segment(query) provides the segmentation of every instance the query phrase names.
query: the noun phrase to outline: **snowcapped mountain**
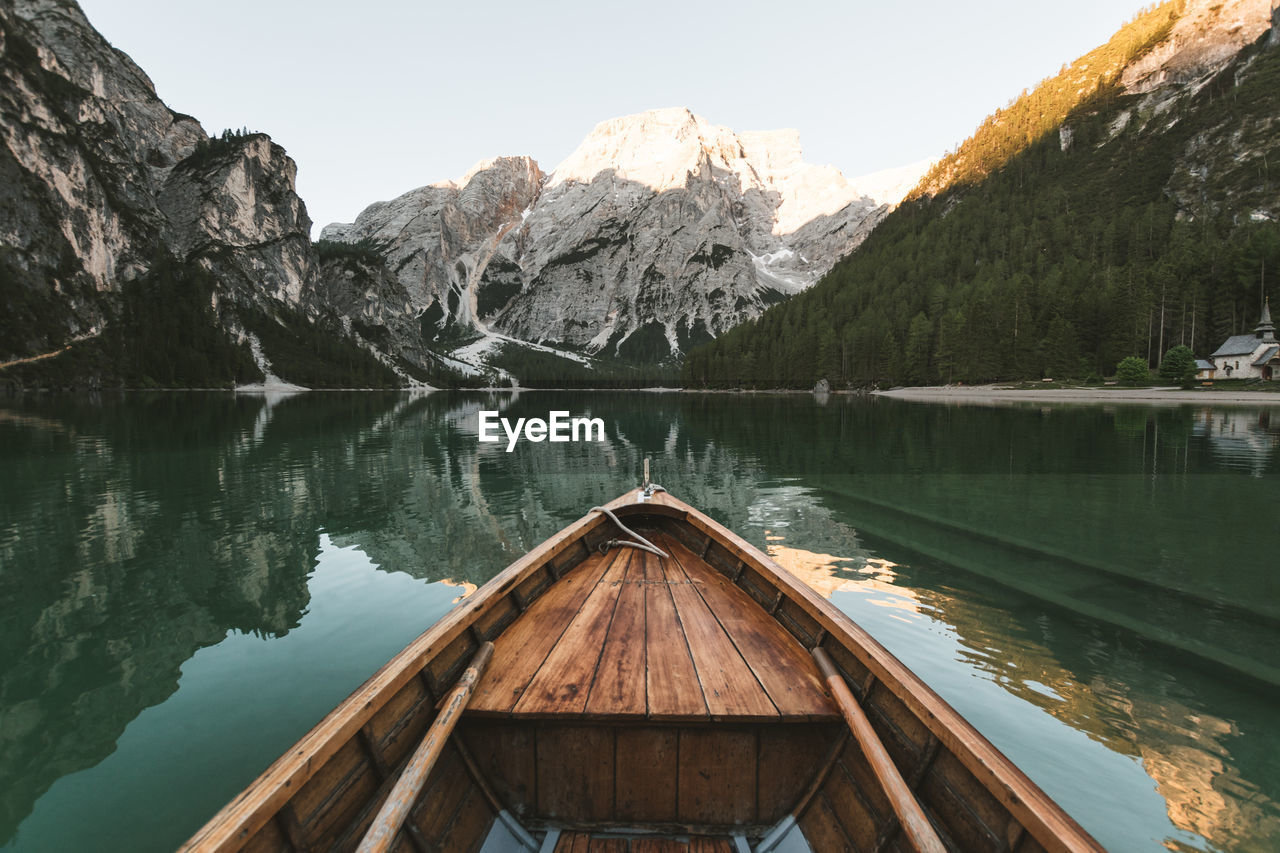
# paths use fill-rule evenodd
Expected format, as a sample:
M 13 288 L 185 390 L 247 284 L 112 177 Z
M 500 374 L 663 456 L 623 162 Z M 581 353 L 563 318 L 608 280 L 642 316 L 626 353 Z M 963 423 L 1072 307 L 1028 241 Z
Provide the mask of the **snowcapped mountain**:
M 0 6 L 0 212 L 0 376 L 9 385 L 220 387 L 279 379 L 301 386 L 379 387 L 521 377 L 531 362 L 574 366 L 590 381 L 616 366 L 665 363 L 814 283 L 834 262 L 857 246 L 902 194 L 889 181 L 863 187 L 829 166 L 805 164 L 795 130 L 737 133 L 677 107 L 603 121 L 549 174 L 528 156 L 485 159 L 459 179 L 424 186 L 363 210 L 354 223 L 329 225 L 312 245 L 306 207 L 295 191 L 296 164 L 266 134 L 244 131 L 209 137 L 196 119 L 169 109 L 142 70 L 102 38 L 73 0 L 25 0 Z
M 873 195 L 847 180 L 836 168 L 804 163 L 796 130 L 739 133 L 713 124 L 681 107 L 652 111 L 602 122 L 548 175 L 527 157 L 482 161 L 459 181 L 430 185 L 369 207 L 352 223 L 326 226 L 320 239 L 363 246 L 383 255 L 398 284 L 393 305 L 370 294 L 362 307 L 364 315 L 390 327 L 406 312 L 418 319 L 413 325 L 444 343 L 467 344 L 461 355 L 467 361 L 481 360 L 492 344 L 513 339 L 627 361 L 659 361 L 760 314 L 765 307 L 810 286 L 840 257 L 855 248 L 898 199 L 878 185 Z M 367 284 L 359 276 L 350 276 L 348 288 Z M 348 293 L 345 302 L 360 302 L 359 293 Z M 912 168 L 918 178 L 927 163 Z

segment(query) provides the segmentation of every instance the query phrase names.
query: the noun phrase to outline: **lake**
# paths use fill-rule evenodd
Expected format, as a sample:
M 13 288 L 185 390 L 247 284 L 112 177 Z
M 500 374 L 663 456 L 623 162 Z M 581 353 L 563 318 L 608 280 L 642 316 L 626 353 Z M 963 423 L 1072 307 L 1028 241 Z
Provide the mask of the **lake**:
M 0 398 L 0 840 L 3 850 L 170 850 L 182 841 L 381 664 L 486 579 L 566 524 L 637 484 L 642 458 L 652 456 L 654 480 L 774 555 L 897 654 L 1111 850 L 1275 850 L 1280 837 L 1280 413 L 1245 407 L 1032 404 L 959 406 L 837 396 L 634 393 L 403 394 L 316 392 L 281 398 L 208 392 Z M 544 417 L 554 408 L 605 420 L 605 442 L 479 444 L 479 410 L 500 409 L 506 417 Z

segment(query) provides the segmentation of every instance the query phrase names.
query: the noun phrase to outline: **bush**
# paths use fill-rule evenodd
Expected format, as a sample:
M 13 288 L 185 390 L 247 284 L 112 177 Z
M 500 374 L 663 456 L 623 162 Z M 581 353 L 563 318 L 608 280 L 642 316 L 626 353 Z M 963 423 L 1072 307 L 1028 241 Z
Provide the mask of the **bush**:
M 190 154 L 178 164 L 181 168 L 192 169 L 201 168 L 231 152 L 239 150 L 244 140 L 260 133 L 255 131 L 249 131 L 246 127 L 239 130 L 224 129 L 220 136 L 200 140 Z
M 1150 383 L 1150 372 L 1146 361 L 1136 356 L 1129 356 L 1118 363 L 1116 375 L 1119 381 L 1124 385 L 1133 386 L 1146 385 Z
M 1179 383 L 1184 388 L 1191 387 L 1194 381 L 1196 373 L 1195 358 L 1190 348 L 1180 345 L 1172 348 L 1167 352 L 1159 367 L 1158 373 L 1161 378 L 1165 380 Z

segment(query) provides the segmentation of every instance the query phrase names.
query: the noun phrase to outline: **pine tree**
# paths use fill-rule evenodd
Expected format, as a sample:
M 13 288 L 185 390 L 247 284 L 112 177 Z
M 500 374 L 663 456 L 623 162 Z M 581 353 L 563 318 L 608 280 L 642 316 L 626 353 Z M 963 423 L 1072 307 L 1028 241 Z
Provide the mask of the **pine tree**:
M 908 332 L 904 366 L 906 379 L 909 383 L 921 385 L 929 382 L 931 374 L 929 363 L 929 356 L 931 351 L 932 325 L 924 312 L 918 312 L 911 321 Z

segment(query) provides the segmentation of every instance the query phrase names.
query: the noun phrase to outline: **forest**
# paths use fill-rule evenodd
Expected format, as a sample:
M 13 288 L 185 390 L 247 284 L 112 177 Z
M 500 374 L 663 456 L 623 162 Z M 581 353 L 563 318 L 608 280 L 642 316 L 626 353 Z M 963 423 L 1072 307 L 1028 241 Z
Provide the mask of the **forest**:
M 1182 4 L 1170 2 L 1141 14 L 1107 44 L 995 114 L 927 176 L 916 192 L 880 224 L 859 249 L 838 263 L 816 286 L 687 355 L 682 375 L 686 387 L 798 388 L 824 377 L 837 387 L 1042 379 L 1095 379 L 1113 374 L 1120 360 L 1135 355 L 1155 367 L 1170 348 L 1183 344 L 1203 358 L 1231 334 L 1252 330 L 1270 283 L 1280 274 L 1280 211 L 1268 208 L 1280 194 L 1280 173 L 1270 174 L 1269 162 L 1280 162 L 1280 138 L 1265 130 L 1280 111 L 1280 50 L 1253 44 L 1204 87 L 1158 116 L 1142 95 L 1124 93 L 1119 79 L 1122 68 L 1164 34 Z

